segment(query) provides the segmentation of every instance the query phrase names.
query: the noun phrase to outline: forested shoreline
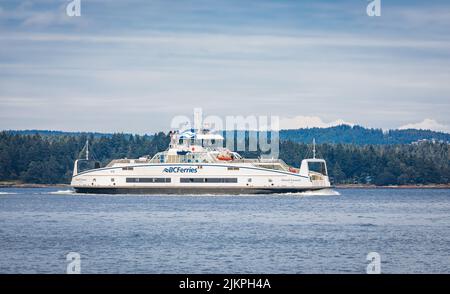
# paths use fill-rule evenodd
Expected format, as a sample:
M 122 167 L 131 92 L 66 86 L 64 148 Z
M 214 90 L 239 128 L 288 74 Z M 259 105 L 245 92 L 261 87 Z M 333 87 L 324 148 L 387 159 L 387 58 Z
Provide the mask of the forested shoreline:
M 115 134 L 104 136 L 83 134 L 75 135 L 54 135 L 44 136 L 37 134 L 20 134 L 8 132 L 0 132 L 0 181 L 12 181 L 24 183 L 51 184 L 66 184 L 70 182 L 74 160 L 77 158 L 87 139 L 89 138 L 94 157 L 104 165 L 112 159 L 119 158 L 135 158 L 145 155 L 152 155 L 167 148 L 169 141 L 168 134 L 160 133 L 150 136 L 144 136 L 124 134 Z M 450 184 L 450 146 L 447 142 L 424 141 L 412 144 L 374 145 L 364 145 L 337 143 L 323 143 L 317 145 L 318 155 L 327 161 L 329 174 L 335 184 L 407 185 Z M 284 140 L 280 144 L 280 158 L 289 164 L 298 167 L 302 158 L 311 156 L 311 145 Z M 249 156 L 259 156 L 257 152 L 243 154 Z

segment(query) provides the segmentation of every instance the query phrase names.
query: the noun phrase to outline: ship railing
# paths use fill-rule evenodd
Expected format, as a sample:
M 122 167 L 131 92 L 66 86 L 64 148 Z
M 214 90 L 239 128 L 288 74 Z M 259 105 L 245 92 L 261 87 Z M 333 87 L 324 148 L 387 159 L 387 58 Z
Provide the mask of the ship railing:
M 236 163 L 255 163 L 259 162 L 259 159 L 235 159 L 229 162 Z
M 112 160 L 106 167 L 111 167 L 118 164 L 141 164 L 148 163 L 151 161 L 148 159 L 114 159 L 116 160 Z
M 131 163 L 131 160 L 127 159 L 114 159 L 116 160 L 112 160 L 106 167 L 111 167 L 116 164 L 127 164 Z

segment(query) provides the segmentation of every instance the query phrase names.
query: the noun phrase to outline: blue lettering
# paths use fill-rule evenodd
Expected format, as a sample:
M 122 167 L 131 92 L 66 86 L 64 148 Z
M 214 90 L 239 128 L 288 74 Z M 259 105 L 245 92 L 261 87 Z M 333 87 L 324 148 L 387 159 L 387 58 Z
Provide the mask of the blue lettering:
M 198 172 L 197 168 L 190 167 L 186 168 L 184 168 L 177 166 L 179 167 L 174 167 L 164 168 L 163 171 L 165 173 L 196 173 Z

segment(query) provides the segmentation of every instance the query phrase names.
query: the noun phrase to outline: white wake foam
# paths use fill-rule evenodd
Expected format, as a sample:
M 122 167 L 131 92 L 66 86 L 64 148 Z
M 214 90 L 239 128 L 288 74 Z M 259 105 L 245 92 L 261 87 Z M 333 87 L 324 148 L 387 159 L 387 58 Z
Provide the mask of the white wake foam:
M 49 192 L 49 194 L 64 195 L 70 195 L 76 193 L 72 190 L 59 190 L 57 191 Z
M 18 193 L 10 192 L 0 192 L 0 195 L 11 195 L 16 194 Z
M 308 196 L 337 196 L 341 195 L 341 193 L 332 189 L 323 189 L 319 190 L 307 191 L 295 193 L 288 193 L 285 195 L 289 195 Z

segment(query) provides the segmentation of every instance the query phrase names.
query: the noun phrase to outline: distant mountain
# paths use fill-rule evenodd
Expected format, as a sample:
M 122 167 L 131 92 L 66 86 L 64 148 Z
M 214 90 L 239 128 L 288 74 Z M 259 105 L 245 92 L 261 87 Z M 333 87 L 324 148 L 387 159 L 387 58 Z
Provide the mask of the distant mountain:
M 280 130 L 280 140 L 289 140 L 294 142 L 311 143 L 314 137 L 317 143 L 344 143 L 362 145 L 368 144 L 375 145 L 402 144 L 409 144 L 424 140 L 450 142 L 450 134 L 446 133 L 438 132 L 427 130 L 408 129 L 402 130 L 391 130 L 384 132 L 380 129 L 365 128 L 361 126 L 355 126 L 341 125 L 327 128 L 312 128 L 306 129 L 284 130 Z

